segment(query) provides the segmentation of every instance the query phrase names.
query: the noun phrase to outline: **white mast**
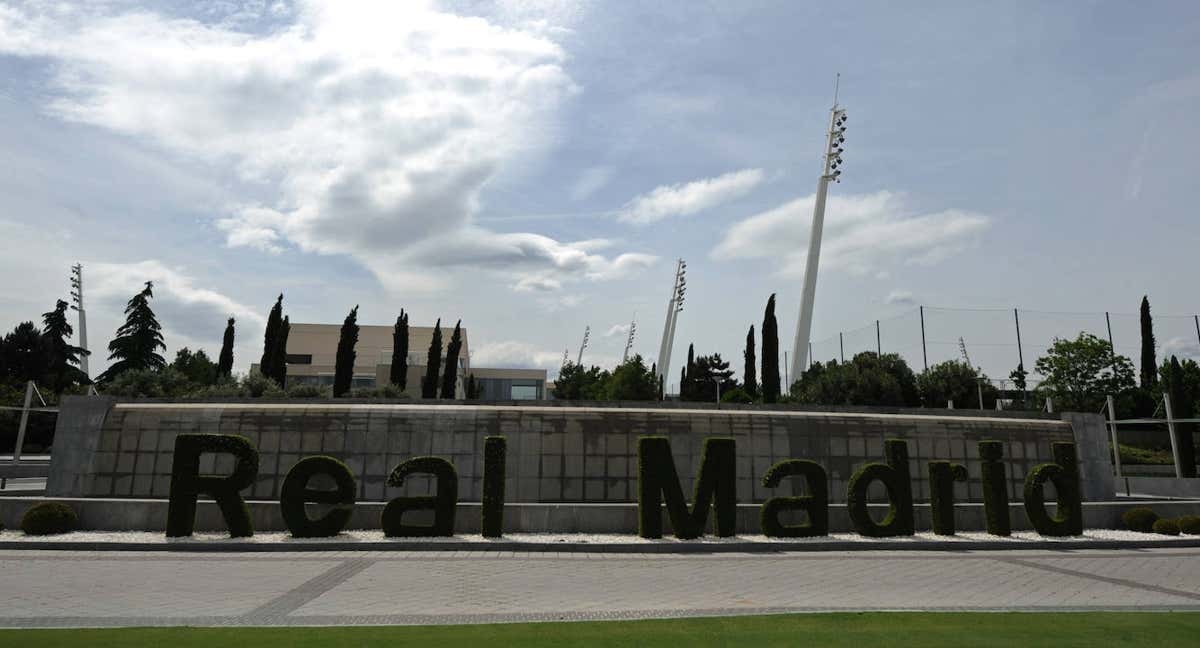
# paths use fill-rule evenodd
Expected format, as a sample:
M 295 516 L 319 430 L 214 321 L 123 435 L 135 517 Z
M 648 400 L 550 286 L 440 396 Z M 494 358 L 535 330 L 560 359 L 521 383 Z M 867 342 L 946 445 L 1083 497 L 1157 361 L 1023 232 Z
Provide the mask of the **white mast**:
M 80 369 L 86 377 L 90 378 L 88 360 L 88 347 L 86 329 L 86 317 L 84 305 L 83 284 L 83 274 L 82 265 L 77 263 L 71 267 L 72 303 L 71 308 L 77 311 L 80 346 L 83 350 L 79 358 Z
M 670 298 L 668 302 L 668 308 L 664 325 L 664 329 L 657 362 L 657 373 L 664 385 L 667 384 L 670 359 L 678 314 L 682 309 L 686 287 L 686 262 L 681 258 L 678 259 Z

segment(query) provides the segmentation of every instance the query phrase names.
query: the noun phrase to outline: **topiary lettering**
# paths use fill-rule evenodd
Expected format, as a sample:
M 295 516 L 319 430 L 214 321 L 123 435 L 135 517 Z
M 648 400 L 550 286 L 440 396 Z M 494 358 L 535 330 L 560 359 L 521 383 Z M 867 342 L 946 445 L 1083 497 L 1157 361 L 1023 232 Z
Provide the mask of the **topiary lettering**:
M 856 531 L 862 535 L 873 537 L 886 537 L 913 535 L 914 528 L 912 494 L 906 441 L 892 439 L 885 441 L 886 464 L 870 463 L 863 466 L 853 474 L 848 484 L 847 503 L 848 514 Z M 885 487 L 889 505 L 888 513 L 882 521 L 877 523 L 871 518 L 867 502 L 868 487 L 872 481 L 880 481 Z
M 820 464 L 806 460 L 791 459 L 779 462 L 770 467 L 762 480 L 763 487 L 774 488 L 786 477 L 798 477 L 803 479 L 807 495 L 769 498 L 761 505 L 760 524 L 763 534 L 769 537 L 804 537 L 823 536 L 828 534 L 828 486 L 826 472 Z M 784 525 L 779 521 L 780 512 L 801 510 L 807 514 L 807 522 L 793 525 Z
M 232 537 L 249 537 L 254 534 L 249 511 L 239 491 L 250 486 L 257 475 L 260 457 L 249 439 L 236 435 L 202 434 L 179 434 L 175 441 L 169 497 L 166 537 L 192 536 L 194 530 L 195 514 L 199 494 L 208 495 L 216 501 Z M 200 476 L 199 471 L 200 456 L 204 453 L 221 453 L 233 455 L 237 463 L 229 476 Z
M 294 537 L 303 538 L 337 536 L 349 521 L 354 509 L 356 488 L 354 476 L 346 465 L 331 456 L 311 456 L 303 459 L 293 466 L 285 478 L 281 487 L 280 504 L 282 516 L 288 529 Z M 333 506 L 324 516 L 314 520 L 308 517 L 306 504 L 310 502 Z M 335 489 L 315 489 L 309 487 L 310 480 L 317 475 L 327 475 L 334 481 Z
M 692 511 L 688 510 L 679 481 L 668 438 L 655 436 L 638 438 L 638 502 L 639 536 L 645 538 L 662 538 L 662 505 L 664 501 L 676 538 L 691 539 L 703 536 L 710 508 L 715 508 L 715 521 L 716 535 L 725 538 L 736 534 L 736 478 L 735 441 L 731 438 L 709 438 L 704 440 L 700 467 L 695 482 Z
M 452 464 L 441 457 L 415 457 L 403 462 L 393 470 L 386 482 L 388 486 L 401 487 L 406 478 L 415 474 L 430 474 L 436 477 L 436 496 L 395 497 L 386 504 L 381 515 L 381 526 L 386 537 L 397 537 L 453 536 L 457 501 L 457 474 Z M 402 522 L 405 513 L 420 510 L 433 510 L 435 519 L 431 525 L 409 525 Z
M 1082 534 L 1083 526 L 1082 506 L 1074 443 L 1054 443 L 1052 447 L 1055 463 L 1037 465 L 1027 476 L 1024 486 L 1024 506 L 1031 524 L 1039 534 L 1047 536 L 1073 536 Z M 1052 516 L 1046 511 L 1044 499 L 1044 486 L 1047 481 L 1053 483 L 1057 496 L 1057 514 Z

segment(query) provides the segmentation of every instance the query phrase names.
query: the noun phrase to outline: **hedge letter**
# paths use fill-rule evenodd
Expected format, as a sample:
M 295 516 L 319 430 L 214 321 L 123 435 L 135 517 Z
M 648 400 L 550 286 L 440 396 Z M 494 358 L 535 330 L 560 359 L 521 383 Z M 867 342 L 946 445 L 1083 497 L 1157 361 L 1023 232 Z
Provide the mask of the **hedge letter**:
M 762 483 L 765 488 L 776 488 L 784 477 L 803 477 L 808 495 L 788 497 L 774 497 L 766 500 L 761 506 L 760 523 L 762 531 L 767 537 L 800 537 L 823 536 L 828 534 L 828 486 L 826 472 L 820 464 L 810 461 L 793 459 L 779 462 L 772 466 L 763 477 Z M 779 513 L 788 510 L 801 510 L 807 512 L 808 520 L 807 524 L 785 525 L 779 521 Z
M 935 534 L 955 536 L 954 481 L 967 481 L 967 472 L 965 466 L 947 461 L 930 461 L 928 467 L 930 486 L 930 498 L 932 525 Z
M 281 486 L 280 501 L 281 513 L 287 527 L 294 537 L 304 538 L 336 536 L 348 524 L 354 508 L 356 486 L 354 476 L 346 465 L 331 456 L 311 456 L 301 460 L 290 469 Z M 332 509 L 319 519 L 313 520 L 308 517 L 305 506 L 309 502 L 332 505 Z M 334 490 L 308 488 L 311 478 L 317 475 L 328 475 L 335 483 Z
M 481 532 L 483 536 L 497 538 L 502 536 L 505 495 L 506 461 L 506 439 L 502 436 L 485 436 L 483 478 L 481 504 Z
M 1011 536 L 1011 531 L 1006 480 L 1006 468 L 1001 459 L 1003 451 L 1003 443 L 995 440 L 985 440 L 978 443 L 978 453 L 981 459 L 981 472 L 987 532 L 992 535 L 1003 536 Z
M 393 470 L 386 482 L 388 486 L 401 487 L 405 478 L 414 474 L 430 474 L 436 476 L 436 496 L 397 497 L 388 502 L 381 515 L 381 527 L 387 537 L 439 536 L 453 536 L 457 498 L 457 474 L 452 464 L 441 457 L 414 457 L 403 462 Z M 434 521 L 432 525 L 406 525 L 402 523 L 402 514 L 416 510 L 434 510 Z
M 232 537 L 249 537 L 254 534 L 248 509 L 239 491 L 250 486 L 257 475 L 260 456 L 248 438 L 236 435 L 200 434 L 180 434 L 175 438 L 166 532 L 167 537 L 192 536 L 194 528 L 197 499 L 202 494 L 212 497 L 217 503 Z M 217 453 L 232 454 L 237 461 L 233 472 L 227 476 L 200 476 L 199 471 L 200 456 L 204 453 Z
M 716 535 L 723 537 L 733 536 L 736 532 L 736 478 L 735 441 L 731 438 L 709 438 L 704 440 L 701 463 L 695 482 L 692 511 L 688 511 L 671 453 L 669 439 L 665 437 L 640 437 L 638 444 L 638 498 L 639 536 L 645 538 L 662 538 L 662 504 L 664 499 L 675 536 L 681 539 L 693 539 L 701 536 L 704 532 L 710 507 L 716 509 Z
M 906 441 L 891 439 L 885 442 L 886 464 L 870 463 L 863 466 L 853 474 L 848 484 L 847 506 L 850 519 L 856 531 L 862 535 L 872 537 L 888 537 L 914 534 L 912 494 Z M 875 480 L 882 482 L 886 488 L 889 505 L 888 514 L 882 522 L 876 523 L 870 516 L 867 501 L 868 485 Z
M 1043 536 L 1064 536 L 1081 535 L 1083 530 L 1082 505 L 1076 459 L 1075 445 L 1071 443 L 1054 443 L 1052 447 L 1056 463 L 1039 465 L 1031 470 L 1025 481 L 1024 490 L 1024 504 L 1028 518 L 1036 531 Z M 1051 516 L 1046 512 L 1044 500 L 1044 484 L 1048 481 L 1052 482 L 1057 492 L 1057 511 L 1055 516 Z

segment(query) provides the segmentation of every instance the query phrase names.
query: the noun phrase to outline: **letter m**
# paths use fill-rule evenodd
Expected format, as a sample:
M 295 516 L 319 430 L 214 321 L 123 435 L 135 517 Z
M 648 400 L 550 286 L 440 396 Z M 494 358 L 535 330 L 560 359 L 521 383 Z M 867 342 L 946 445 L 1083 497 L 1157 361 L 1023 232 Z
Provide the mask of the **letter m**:
M 688 510 L 671 452 L 669 439 L 665 437 L 640 437 L 638 447 L 638 498 L 639 536 L 646 538 L 662 538 L 662 517 L 661 510 L 664 499 L 673 530 L 678 539 L 695 539 L 704 533 L 710 507 L 716 509 L 716 535 L 724 537 L 733 536 L 736 531 L 736 478 L 735 441 L 731 438 L 709 438 L 704 440 L 701 461 L 694 487 L 693 508 Z

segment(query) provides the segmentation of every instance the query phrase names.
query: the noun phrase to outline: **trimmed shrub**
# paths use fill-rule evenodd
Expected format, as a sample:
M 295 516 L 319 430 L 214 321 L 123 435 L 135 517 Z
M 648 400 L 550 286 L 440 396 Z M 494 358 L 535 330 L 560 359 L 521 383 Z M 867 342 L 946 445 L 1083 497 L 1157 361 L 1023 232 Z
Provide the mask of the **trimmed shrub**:
M 704 534 L 709 508 L 714 508 L 716 533 L 719 537 L 730 537 L 736 534 L 736 467 L 734 439 L 713 437 L 704 439 L 700 467 L 694 483 L 693 509 L 689 512 L 680 484 L 667 437 L 650 436 L 638 438 L 638 500 L 639 536 L 645 538 L 662 538 L 662 506 L 664 502 L 676 537 L 680 539 L 694 539 Z
M 59 502 L 42 502 L 29 507 L 22 516 L 19 527 L 28 535 L 39 536 L 61 534 L 73 531 L 78 527 L 78 518 L 76 513 L 69 505 Z
M 1152 527 L 1152 531 L 1157 534 L 1175 536 L 1179 535 L 1181 531 L 1178 520 L 1174 519 L 1161 518 L 1155 521 Z
M 1121 517 L 1122 522 L 1126 529 L 1139 532 L 1148 533 L 1152 532 L 1154 523 L 1160 519 L 1159 515 L 1151 509 L 1147 507 L 1134 507 L 1124 512 Z
M 294 537 L 302 538 L 337 536 L 349 521 L 354 509 L 356 485 L 354 477 L 350 470 L 343 462 L 328 456 L 311 456 L 301 460 L 290 469 L 281 486 L 280 497 L 281 512 L 288 529 Z M 317 520 L 309 519 L 306 511 L 308 502 L 332 505 L 333 509 Z M 335 482 L 335 489 L 313 489 L 308 486 L 310 479 L 318 475 L 328 475 Z
M 812 461 L 792 459 L 779 462 L 770 467 L 761 480 L 765 488 L 776 488 L 785 477 L 803 477 L 808 495 L 770 498 L 762 504 L 760 516 L 760 525 L 764 534 L 769 537 L 802 537 L 823 536 L 828 534 L 828 485 L 826 472 L 820 464 Z M 779 521 L 779 513 L 789 510 L 804 510 L 808 516 L 807 524 L 785 525 Z
M 289 398 L 332 398 L 332 388 L 328 386 L 323 386 L 315 384 L 296 384 L 288 387 L 285 395 Z
M 890 438 L 885 443 L 886 464 L 868 463 L 853 474 L 848 484 L 847 507 L 852 524 L 859 534 L 870 537 L 885 537 L 913 535 L 914 531 L 912 494 L 906 441 Z M 870 516 L 867 500 L 868 486 L 875 480 L 882 482 L 886 488 L 889 506 L 887 516 L 877 524 Z
M 1200 515 L 1190 515 L 1186 516 L 1183 516 L 1177 519 L 1179 527 L 1182 533 L 1190 535 L 1200 535 Z
M 1038 465 L 1031 470 L 1025 481 L 1024 490 L 1024 506 L 1032 526 L 1040 535 L 1061 537 L 1081 535 L 1083 523 L 1082 506 L 1074 443 L 1054 443 L 1052 448 L 1056 463 Z M 1057 492 L 1057 511 L 1054 517 L 1047 513 L 1044 500 L 1044 484 L 1048 481 L 1052 482 Z
M 985 440 L 978 444 L 978 453 L 981 460 L 981 474 L 987 532 L 992 535 L 1003 536 L 1011 536 L 1008 493 L 1006 482 L 1006 468 L 1001 459 L 1003 455 L 1003 442 L 995 440 Z
M 497 538 L 502 536 L 505 495 L 506 461 L 506 438 L 502 436 L 487 436 L 484 441 L 484 466 L 481 502 L 481 534 L 485 537 Z
M 932 525 L 935 534 L 955 536 L 954 481 L 967 481 L 967 472 L 965 466 L 947 461 L 930 461 L 928 467 L 930 486 L 930 498 Z
M 268 397 L 280 397 L 286 394 L 276 381 L 266 376 L 258 370 L 251 370 L 241 382 L 241 386 L 246 395 L 253 398 Z
M 173 458 L 166 533 L 167 537 L 189 536 L 193 534 L 197 497 L 202 494 L 212 497 L 217 503 L 232 537 L 249 537 L 254 535 L 249 511 L 239 491 L 252 485 L 258 472 L 259 454 L 248 438 L 237 435 L 202 434 L 179 434 L 176 438 Z M 237 461 L 233 472 L 227 476 L 200 476 L 199 471 L 200 456 L 204 453 L 231 453 Z
M 381 526 L 386 537 L 453 536 L 457 501 L 457 473 L 451 463 L 439 457 L 423 456 L 404 461 L 392 471 L 386 483 L 392 487 L 401 487 L 408 476 L 415 474 L 430 474 L 436 477 L 436 496 L 397 497 L 388 502 L 381 515 Z M 402 520 L 404 513 L 416 510 L 434 510 L 434 521 L 432 525 L 405 525 Z

